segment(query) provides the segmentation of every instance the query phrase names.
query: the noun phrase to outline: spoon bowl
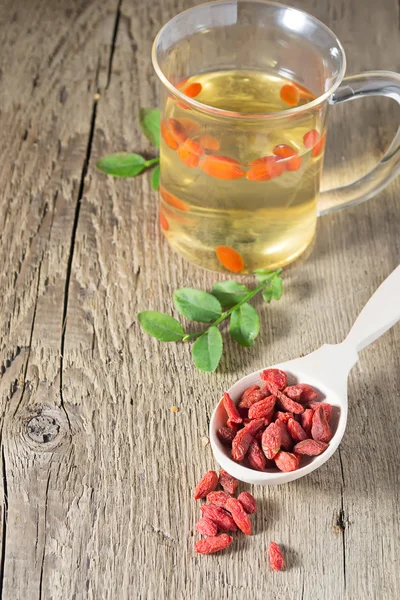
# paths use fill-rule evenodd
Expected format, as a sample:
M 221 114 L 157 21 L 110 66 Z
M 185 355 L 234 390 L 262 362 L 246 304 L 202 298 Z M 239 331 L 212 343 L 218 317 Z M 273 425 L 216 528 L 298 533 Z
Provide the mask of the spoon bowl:
M 302 456 L 300 469 L 290 472 L 282 472 L 275 468 L 267 469 L 262 472 L 246 467 L 234 461 L 230 455 L 230 449 L 221 443 L 217 434 L 219 428 L 226 425 L 226 413 L 221 399 L 213 412 L 210 423 L 210 442 L 215 458 L 222 468 L 237 479 L 251 484 L 272 485 L 290 482 L 311 472 L 322 465 L 334 454 L 342 439 L 346 428 L 348 408 L 347 387 L 347 380 L 350 371 L 358 359 L 358 352 L 381 336 L 400 319 L 400 266 L 393 272 L 381 285 L 363 309 L 346 339 L 340 344 L 323 346 L 307 356 L 261 369 L 250 374 L 237 381 L 228 391 L 233 401 L 238 403 L 243 392 L 251 386 L 264 383 L 259 374 L 266 368 L 277 368 L 287 372 L 289 386 L 298 383 L 307 383 L 314 387 L 318 393 L 318 400 L 327 402 L 333 406 L 331 427 L 334 434 L 327 449 L 319 456 L 311 457 Z

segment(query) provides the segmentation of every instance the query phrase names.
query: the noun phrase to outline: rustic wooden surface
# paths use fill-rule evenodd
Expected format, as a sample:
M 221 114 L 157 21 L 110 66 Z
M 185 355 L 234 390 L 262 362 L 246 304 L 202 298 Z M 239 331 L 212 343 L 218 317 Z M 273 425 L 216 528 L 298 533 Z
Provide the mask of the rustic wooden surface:
M 131 181 L 112 180 L 95 172 L 95 159 L 112 150 L 151 150 L 137 128 L 138 107 L 158 105 L 158 86 L 150 61 L 151 42 L 162 23 L 179 11 L 195 3 L 191 0 L 69 0 L 3 0 L 0 5 L 0 180 L 1 184 L 0 305 L 1 522 L 0 595 L 4 600 L 159 599 L 389 600 L 399 598 L 399 425 L 400 419 L 399 326 L 364 352 L 349 381 L 349 425 L 339 452 L 317 472 L 287 486 L 253 490 L 260 505 L 253 538 L 239 537 L 231 550 L 220 556 L 200 557 L 193 555 L 194 525 L 200 510 L 191 499 L 191 489 L 201 473 L 215 464 L 209 446 L 203 447 L 210 413 L 221 391 L 249 370 L 306 353 L 324 342 L 339 342 L 374 289 L 400 261 L 399 180 L 370 202 L 321 220 L 312 255 L 287 271 L 285 297 L 276 305 L 262 309 L 262 333 L 253 350 L 241 349 L 229 341 L 220 369 L 213 375 L 200 374 L 192 368 L 189 345 L 161 345 L 141 332 L 134 317 L 138 311 L 147 308 L 169 311 L 172 291 L 179 286 L 211 287 L 215 277 L 184 262 L 168 248 L 157 227 L 156 198 L 147 175 Z M 395 0 L 299 0 L 295 3 L 332 26 L 346 48 L 350 73 L 373 68 L 400 70 L 399 10 Z M 389 143 L 399 119 L 398 107 L 390 100 L 367 100 L 333 108 L 325 177 L 327 185 L 353 179 L 377 160 Z M 266 566 L 265 549 L 271 538 L 284 545 L 288 553 L 288 572 L 274 575 Z M 180 407 L 177 415 L 170 411 L 171 404 Z

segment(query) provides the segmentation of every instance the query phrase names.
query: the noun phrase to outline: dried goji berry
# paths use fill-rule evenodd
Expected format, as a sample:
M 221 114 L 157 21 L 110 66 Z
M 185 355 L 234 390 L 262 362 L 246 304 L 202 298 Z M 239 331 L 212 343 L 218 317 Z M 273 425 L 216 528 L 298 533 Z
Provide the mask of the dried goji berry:
M 188 96 L 192 98 L 196 97 L 202 90 L 202 86 L 201 84 L 197 82 L 193 82 L 186 87 L 184 88 L 183 92 Z
M 293 441 L 288 431 L 287 426 L 283 421 L 278 419 L 275 423 L 280 430 L 281 432 L 281 447 L 286 450 L 290 451 L 293 447 Z
M 271 395 L 264 399 L 252 405 L 249 410 L 248 415 L 250 419 L 269 418 L 267 419 L 271 420 L 274 410 L 275 403 L 276 401 L 276 397 Z
M 198 166 L 200 156 L 203 152 L 201 145 L 195 140 L 188 139 L 178 148 L 177 153 L 181 161 L 187 166 L 191 168 L 194 168 Z
M 313 148 L 311 153 L 313 157 L 316 157 L 320 155 L 324 149 L 326 141 L 326 133 L 322 135 L 320 139 Z
M 204 134 L 199 137 L 199 141 L 203 148 L 207 150 L 213 150 L 218 151 L 220 148 L 220 143 L 218 139 L 208 134 Z
M 216 254 L 218 259 L 223 266 L 231 272 L 238 273 L 243 270 L 244 266 L 244 262 L 243 258 L 240 253 L 233 248 L 228 246 L 216 246 Z
M 220 441 L 226 445 L 231 445 L 234 438 L 236 434 L 236 431 L 228 427 L 222 427 L 218 430 L 217 434 L 220 440 Z
M 291 452 L 280 451 L 274 458 L 276 466 L 283 472 L 290 472 L 298 469 L 300 458 L 294 454 L 290 453 Z
M 237 527 L 235 522 L 230 514 L 225 510 L 221 507 L 209 504 L 203 504 L 200 509 L 204 517 L 211 519 L 217 526 L 219 530 L 226 532 L 231 531 L 236 531 Z
M 260 376 L 265 382 L 275 384 L 279 390 L 283 390 L 287 385 L 287 376 L 285 372 L 279 369 L 266 369 L 261 372 Z
M 269 561 L 272 569 L 276 571 L 280 571 L 284 569 L 284 560 L 283 556 L 282 551 L 279 545 L 274 542 L 270 542 L 268 553 L 269 555 Z
M 200 163 L 200 168 L 206 173 L 212 177 L 224 180 L 236 180 L 245 177 L 246 173 L 241 167 L 239 161 L 225 156 L 219 156 L 209 155 Z
M 235 493 L 238 486 L 238 480 L 225 471 L 226 470 L 221 469 L 219 477 L 219 482 L 224 491 L 228 493 L 229 494 L 233 494 Z
M 286 423 L 290 420 L 289 419 L 294 417 L 294 414 L 290 412 L 286 412 L 279 411 L 275 412 L 272 418 L 273 421 L 280 420 Z
M 243 422 L 243 420 L 239 413 L 235 404 L 229 394 L 225 391 L 223 399 L 223 405 L 226 412 L 229 420 L 234 423 L 238 423 L 239 424 Z
M 211 554 L 222 550 L 228 547 L 232 543 L 233 539 L 232 537 L 224 533 L 216 536 L 206 538 L 198 541 L 194 546 L 195 552 L 202 554 Z
M 239 424 L 228 419 L 226 424 L 227 428 L 232 429 L 234 432 L 236 434 L 240 427 L 240 424 Z
M 254 469 L 263 472 L 266 467 L 266 458 L 263 452 L 260 447 L 259 442 L 254 438 L 250 445 L 246 456 L 250 466 Z
M 195 526 L 196 530 L 197 531 L 203 535 L 208 536 L 214 536 L 218 533 L 218 529 L 216 524 L 212 521 L 205 517 L 203 517 L 197 521 Z
M 227 501 L 231 496 L 227 492 L 223 491 L 212 491 L 214 492 L 210 492 L 207 496 L 207 501 L 209 504 L 213 504 L 220 507 L 224 508 Z
M 239 500 L 235 498 L 230 498 L 226 503 L 226 508 L 231 514 L 237 526 L 244 534 L 248 535 L 252 535 L 252 527 L 250 519 L 247 514 Z
M 238 497 L 238 500 L 242 505 L 247 514 L 252 514 L 256 512 L 257 508 L 257 506 L 255 498 L 248 492 L 241 492 Z
M 322 407 L 325 413 L 328 423 L 330 423 L 332 415 L 332 410 L 333 410 L 332 406 L 328 403 L 322 402 L 309 402 L 307 406 L 314 411 L 319 407 Z
M 314 411 L 311 410 L 313 409 L 306 409 L 302 415 L 300 417 L 301 421 L 301 425 L 306 433 L 309 438 L 311 435 L 312 422 L 313 418 Z
M 299 103 L 300 95 L 298 88 L 293 85 L 287 84 L 281 88 L 280 93 L 280 97 L 283 102 L 291 106 L 295 106 Z
M 275 156 L 266 156 L 255 160 L 251 163 L 252 165 L 246 174 L 246 178 L 251 181 L 266 181 L 273 179 L 282 175 L 285 170 L 285 167 L 282 161 L 281 161 Z
M 164 201 L 168 204 L 179 210 L 186 211 L 189 209 L 188 205 L 174 195 L 169 193 L 161 184 L 159 188 L 160 190 L 160 194 Z
M 295 442 L 299 442 L 308 438 L 307 434 L 299 423 L 293 419 L 289 419 L 287 426 L 288 431 L 291 437 Z
M 201 498 L 206 497 L 208 493 L 215 490 L 218 484 L 219 480 L 218 476 L 216 472 L 211 470 L 204 474 L 200 481 L 197 485 L 194 492 L 194 499 L 197 500 Z
M 161 134 L 163 139 L 169 148 L 173 149 L 171 150 L 175 150 L 179 147 L 177 142 L 168 129 L 164 121 L 161 121 L 160 126 Z
M 299 442 L 294 446 L 294 452 L 300 455 L 315 456 L 320 454 L 328 448 L 328 444 L 323 442 L 311 439 L 306 439 Z
M 281 445 L 281 431 L 276 423 L 271 423 L 265 430 L 263 433 L 261 442 L 263 451 L 267 459 L 272 459 L 276 456 L 280 449 Z
M 244 428 L 238 431 L 232 443 L 232 450 L 231 454 L 233 459 L 237 462 L 241 462 L 244 458 L 247 452 L 251 442 L 253 438 L 249 433 L 246 428 Z
M 302 389 L 297 385 L 293 385 L 293 386 L 286 387 L 283 391 L 283 393 L 291 399 L 296 401 L 300 401 L 300 398 L 302 393 Z
M 304 146 L 308 149 L 310 149 L 314 147 L 320 139 L 321 137 L 318 131 L 314 129 L 309 131 L 303 136 L 303 140 Z
M 299 401 L 302 403 L 310 402 L 314 400 L 318 397 L 318 394 L 312 386 L 308 384 L 300 383 L 293 387 L 299 387 L 302 391 L 301 398 Z
M 246 423 L 245 427 L 249 434 L 253 436 L 261 430 L 265 429 L 267 425 L 268 424 L 264 418 L 259 418 L 255 419 L 251 419 L 248 423 Z
M 332 439 L 332 431 L 328 422 L 324 409 L 320 405 L 314 412 L 313 416 L 311 433 L 313 440 L 321 441 L 327 443 Z
M 255 385 L 245 390 L 245 391 L 242 395 L 238 406 L 241 408 L 250 408 L 251 405 L 265 398 L 265 391 L 261 390 L 259 386 Z
M 304 406 L 292 400 L 279 390 L 277 384 L 267 382 L 266 385 L 271 393 L 277 397 L 278 403 L 284 410 L 297 414 L 300 414 L 304 412 Z

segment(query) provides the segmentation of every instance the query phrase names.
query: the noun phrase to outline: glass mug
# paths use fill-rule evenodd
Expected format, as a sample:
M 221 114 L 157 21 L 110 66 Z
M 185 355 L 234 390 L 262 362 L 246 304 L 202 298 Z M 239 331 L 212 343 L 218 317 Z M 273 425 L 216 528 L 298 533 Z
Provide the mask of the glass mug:
M 385 71 L 370 72 L 344 78 L 346 64 L 345 53 L 338 39 L 324 24 L 302 11 L 276 3 L 253 0 L 231 0 L 200 5 L 178 15 L 166 24 L 156 37 L 153 48 L 153 64 L 162 83 L 161 102 L 161 139 L 160 224 L 170 245 L 192 263 L 213 270 L 247 273 L 259 268 L 273 269 L 290 263 L 308 247 L 315 234 L 317 216 L 366 200 L 382 190 L 400 170 L 400 129 L 386 154 L 372 171 L 354 183 L 319 194 L 329 106 L 363 96 L 389 96 L 400 102 L 400 75 Z

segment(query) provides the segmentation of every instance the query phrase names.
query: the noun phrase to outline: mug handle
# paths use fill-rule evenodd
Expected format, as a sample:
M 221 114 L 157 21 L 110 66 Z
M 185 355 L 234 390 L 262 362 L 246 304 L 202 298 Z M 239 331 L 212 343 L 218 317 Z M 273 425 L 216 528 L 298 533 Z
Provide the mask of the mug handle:
M 400 172 L 400 126 L 389 148 L 380 161 L 371 171 L 356 181 L 344 186 L 321 192 L 318 208 L 318 215 L 322 216 L 352 205 L 356 205 L 369 199 L 385 188 Z M 372 96 L 385 96 L 395 99 L 400 105 L 400 74 L 388 71 L 372 71 L 357 75 L 345 77 L 341 85 L 329 99 L 329 103 L 334 105 L 361 97 Z

